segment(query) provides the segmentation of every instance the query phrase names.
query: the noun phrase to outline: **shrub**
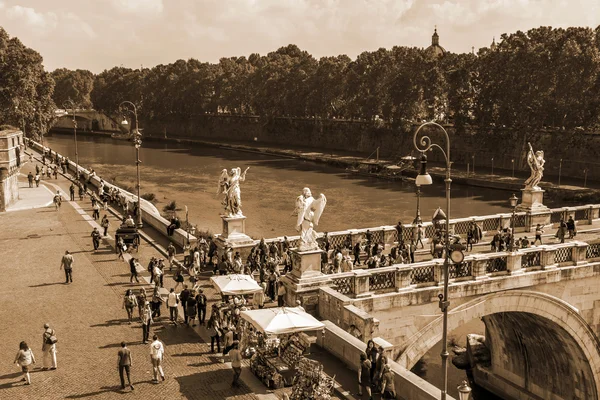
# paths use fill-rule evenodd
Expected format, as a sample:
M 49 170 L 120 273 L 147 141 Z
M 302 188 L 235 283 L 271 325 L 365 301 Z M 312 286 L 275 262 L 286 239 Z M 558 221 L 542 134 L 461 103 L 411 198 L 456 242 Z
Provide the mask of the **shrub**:
M 172 211 L 176 211 L 178 208 L 177 209 L 177 204 L 175 200 L 172 201 L 163 207 L 163 211 L 168 212 Z
M 141 197 L 143 199 L 151 202 L 155 202 L 157 201 L 156 197 L 154 193 L 144 193 L 146 194 L 142 194 Z

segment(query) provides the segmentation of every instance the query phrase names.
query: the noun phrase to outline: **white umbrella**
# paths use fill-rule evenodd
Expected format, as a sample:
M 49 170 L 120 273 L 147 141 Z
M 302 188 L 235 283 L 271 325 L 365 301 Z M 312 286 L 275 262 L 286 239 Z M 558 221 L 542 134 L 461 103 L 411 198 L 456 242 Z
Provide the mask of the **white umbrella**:
M 214 276 L 210 278 L 213 285 L 218 291 L 225 295 L 241 295 L 254 293 L 264 290 L 250 275 L 232 274 L 228 275 Z
M 277 308 L 271 308 L 243 311 L 240 313 L 241 317 L 250 323 L 259 330 L 269 335 L 275 335 L 322 329 L 325 325 L 316 319 L 311 315 L 298 308 L 281 307 Z

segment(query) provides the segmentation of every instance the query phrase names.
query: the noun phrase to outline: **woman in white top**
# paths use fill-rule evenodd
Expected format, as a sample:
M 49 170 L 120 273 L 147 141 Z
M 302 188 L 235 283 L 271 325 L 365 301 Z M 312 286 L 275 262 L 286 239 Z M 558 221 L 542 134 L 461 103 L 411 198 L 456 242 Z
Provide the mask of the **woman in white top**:
M 33 353 L 25 341 L 22 341 L 19 346 L 19 350 L 16 356 L 14 363 L 20 366 L 24 375 L 23 379 L 26 383 L 26 385 L 31 385 L 30 374 L 29 372 L 32 368 L 32 364 L 36 363 Z

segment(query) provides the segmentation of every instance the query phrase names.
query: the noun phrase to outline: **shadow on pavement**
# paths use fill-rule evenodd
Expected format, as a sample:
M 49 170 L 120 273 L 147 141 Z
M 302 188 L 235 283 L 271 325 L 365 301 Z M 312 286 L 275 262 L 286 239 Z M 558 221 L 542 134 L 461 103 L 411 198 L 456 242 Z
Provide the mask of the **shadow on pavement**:
M 120 386 L 105 386 L 100 388 L 100 390 L 93 392 L 75 395 L 65 396 L 65 398 L 70 399 L 76 399 L 80 398 L 91 397 L 103 394 L 104 393 L 110 392 L 121 393 L 125 393 L 124 391 L 120 389 Z
M 107 320 L 105 323 L 90 325 L 90 327 L 107 327 L 124 324 L 128 322 L 128 319 L 126 318 L 122 319 L 119 319 Z
M 186 398 L 192 398 L 197 395 L 197 384 L 200 379 L 205 380 L 208 382 L 219 382 L 208 386 L 214 393 L 214 398 L 226 398 L 232 395 L 236 395 L 236 396 L 253 393 L 240 379 L 240 386 L 236 388 L 231 388 L 231 383 L 233 374 L 231 369 L 222 369 L 224 370 L 212 371 L 206 371 L 185 376 L 176 377 L 175 380 L 179 383 L 181 395 Z
M 66 283 L 63 281 L 60 282 L 48 283 L 39 284 L 35 285 L 31 285 L 28 287 L 32 288 L 43 287 L 57 285 L 62 285 Z

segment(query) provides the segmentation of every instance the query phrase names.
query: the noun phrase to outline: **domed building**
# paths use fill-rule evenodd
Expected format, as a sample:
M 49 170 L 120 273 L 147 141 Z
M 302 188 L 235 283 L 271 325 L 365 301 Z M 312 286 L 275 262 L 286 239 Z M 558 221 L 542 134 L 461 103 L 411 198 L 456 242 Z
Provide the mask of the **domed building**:
M 432 44 L 424 50 L 428 53 L 432 55 L 432 56 L 439 57 L 445 55 L 446 51 L 443 47 L 439 45 L 439 36 L 437 33 L 437 27 L 435 27 L 434 32 L 432 36 Z

